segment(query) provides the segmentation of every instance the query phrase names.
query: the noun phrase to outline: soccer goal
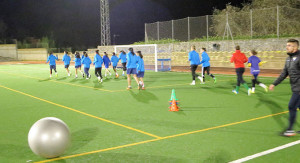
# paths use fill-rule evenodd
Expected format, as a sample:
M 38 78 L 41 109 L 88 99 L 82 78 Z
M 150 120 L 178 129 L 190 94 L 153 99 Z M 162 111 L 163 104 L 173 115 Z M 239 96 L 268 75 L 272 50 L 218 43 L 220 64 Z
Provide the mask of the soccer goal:
M 117 56 L 119 56 L 121 50 L 122 50 L 126 53 L 130 52 L 129 51 L 128 48 L 133 48 L 135 53 L 140 50 L 143 55 L 143 58 L 146 71 L 147 70 L 154 70 L 155 72 L 160 71 L 170 71 L 171 69 L 171 52 L 170 47 L 158 48 L 157 44 L 146 44 L 142 45 L 126 45 L 114 46 L 114 50 Z

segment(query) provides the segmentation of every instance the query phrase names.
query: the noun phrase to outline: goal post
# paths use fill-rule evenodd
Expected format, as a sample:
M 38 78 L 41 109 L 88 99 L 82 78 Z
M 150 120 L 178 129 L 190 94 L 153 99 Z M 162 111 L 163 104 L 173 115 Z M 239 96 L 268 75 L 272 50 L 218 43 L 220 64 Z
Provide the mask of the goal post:
M 114 50 L 117 56 L 119 56 L 121 50 L 123 50 L 126 54 L 129 52 L 128 48 L 133 48 L 134 52 L 141 51 L 141 52 L 143 55 L 144 63 L 146 71 L 147 70 L 152 70 L 156 72 L 161 71 L 170 71 L 171 69 L 171 55 L 170 57 L 169 49 L 165 50 L 159 49 L 157 44 L 145 44 L 141 45 L 122 45 L 114 46 Z

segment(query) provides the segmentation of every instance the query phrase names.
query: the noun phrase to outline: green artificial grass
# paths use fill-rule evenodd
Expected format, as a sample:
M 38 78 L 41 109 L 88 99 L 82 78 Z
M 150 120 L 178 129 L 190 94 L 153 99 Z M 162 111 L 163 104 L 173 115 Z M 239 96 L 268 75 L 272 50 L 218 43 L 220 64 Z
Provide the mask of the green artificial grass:
M 49 65 L 28 65 L 0 65 L 0 109 L 1 113 L 0 122 L 0 162 L 35 162 L 39 161 L 62 162 L 229 162 L 295 141 L 299 139 L 299 135 L 289 138 L 280 136 L 280 132 L 284 130 L 288 123 L 288 117 L 287 108 L 291 93 L 288 79 L 284 81 L 271 92 L 266 93 L 263 88 L 257 86 L 255 94 L 248 96 L 245 88 L 241 87 L 239 94 L 235 95 L 231 91 L 236 85 L 236 76 L 230 75 L 214 74 L 218 78 L 216 85 L 208 75 L 205 84 L 200 84 L 198 80 L 195 86 L 189 85 L 192 78 L 190 73 L 176 72 L 160 72 L 146 71 L 144 79 L 146 90 L 138 90 L 134 80 L 132 80 L 133 90 L 126 90 L 127 80 L 122 76 L 115 80 L 114 76 L 106 78 L 103 83 L 98 83 L 94 73 L 94 67 L 90 71 L 92 78 L 88 80 L 80 76 L 75 79 L 73 66 L 71 70 L 73 74 L 69 78 L 62 65 L 58 65 L 58 77 L 49 78 Z M 29 129 L 36 121 L 45 117 L 56 117 L 62 120 L 69 126 L 71 133 L 71 146 L 65 153 L 56 160 L 43 158 L 34 154 L 29 148 L 27 140 Z M 300 146 L 296 145 L 249 161 L 256 162 L 295 162 L 300 161 L 295 152 L 287 152 L 300 150 Z M 175 89 L 176 96 L 179 100 L 179 112 L 169 112 L 169 100 L 171 96 L 172 89 Z M 269 86 L 276 78 L 260 77 L 260 81 Z M 249 75 L 244 77 L 251 88 Z M 295 129 L 299 128 L 299 124 L 296 124 Z M 119 69 L 119 74 L 123 73 Z

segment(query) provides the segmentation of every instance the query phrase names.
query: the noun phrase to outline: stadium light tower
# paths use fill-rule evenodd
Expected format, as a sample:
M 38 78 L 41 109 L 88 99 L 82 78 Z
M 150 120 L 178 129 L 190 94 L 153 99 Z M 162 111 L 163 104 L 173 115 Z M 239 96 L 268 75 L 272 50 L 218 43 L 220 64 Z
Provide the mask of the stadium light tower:
M 101 35 L 101 44 L 102 46 L 106 46 L 111 44 L 110 30 L 110 26 L 109 9 L 109 5 L 108 0 L 100 0 L 100 13 Z

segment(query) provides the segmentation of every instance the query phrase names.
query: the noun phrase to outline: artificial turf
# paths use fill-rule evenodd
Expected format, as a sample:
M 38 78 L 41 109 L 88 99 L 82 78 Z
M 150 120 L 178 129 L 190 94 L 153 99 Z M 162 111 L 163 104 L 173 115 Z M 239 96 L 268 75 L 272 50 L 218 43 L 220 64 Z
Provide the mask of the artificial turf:
M 191 74 L 182 72 L 161 72 L 145 71 L 145 79 L 146 90 L 138 90 L 136 85 L 132 79 L 133 90 L 126 90 L 127 80 L 122 76 L 115 80 L 114 76 L 106 78 L 103 83 L 98 83 L 92 66 L 90 71 L 92 78 L 88 80 L 80 76 L 75 80 L 74 71 L 71 67 L 72 76 L 68 77 L 66 72 L 62 66 L 58 65 L 58 77 L 49 78 L 48 65 L 35 64 L 21 65 L 0 65 L 0 104 L 1 108 L 0 127 L 0 162 L 27 162 L 46 161 L 55 162 L 55 160 L 42 158 L 33 154 L 28 145 L 27 138 L 30 127 L 38 120 L 45 117 L 56 117 L 62 120 L 69 126 L 71 133 L 71 147 L 60 157 L 56 158 L 56 162 L 228 162 L 270 149 L 297 140 L 299 136 L 288 138 L 280 136 L 280 132 L 287 126 L 288 120 L 287 107 L 291 93 L 288 79 L 275 88 L 275 92 L 266 92 L 257 85 L 255 94 L 248 96 L 245 89 L 241 87 L 239 94 L 235 95 L 231 91 L 236 83 L 236 77 L 232 75 L 215 74 L 217 81 L 216 85 L 208 75 L 205 84 L 198 83 L 194 86 L 188 85 L 191 81 Z M 299 162 L 300 158 L 295 156 L 296 152 L 288 152 L 289 148 L 251 160 L 253 162 Z M 179 100 L 180 112 L 170 112 L 168 107 L 172 89 L 175 89 L 176 96 Z M 260 81 L 268 85 L 272 83 L 275 78 L 261 76 Z M 289 147 L 294 151 L 300 150 L 300 145 Z M 245 79 L 250 87 L 250 77 L 246 75 Z M 298 123 L 294 128 L 299 128 Z

